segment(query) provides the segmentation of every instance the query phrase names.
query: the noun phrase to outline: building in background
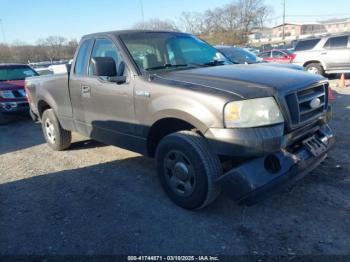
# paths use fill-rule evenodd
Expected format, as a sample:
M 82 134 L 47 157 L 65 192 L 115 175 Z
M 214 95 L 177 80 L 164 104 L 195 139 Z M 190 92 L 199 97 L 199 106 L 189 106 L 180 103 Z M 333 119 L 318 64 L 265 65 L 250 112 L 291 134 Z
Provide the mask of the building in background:
M 346 18 L 344 19 L 335 19 L 323 21 L 321 22 L 326 28 L 328 33 L 335 33 L 350 32 L 350 18 Z
M 250 45 L 257 46 L 265 45 L 278 46 L 285 43 L 289 44 L 294 43 L 301 39 L 324 34 L 337 34 L 341 33 L 350 32 L 350 17 L 345 19 L 335 19 L 317 22 L 294 23 L 287 23 L 278 25 L 272 28 L 254 28 L 249 36 L 248 35 Z M 284 28 L 284 39 L 283 36 L 283 26 Z
M 284 28 L 284 36 L 287 37 L 293 37 L 298 38 L 302 35 L 318 34 L 327 32 L 326 28 L 323 24 L 316 22 L 312 22 L 314 23 L 287 23 L 279 25 L 276 26 L 272 28 L 272 33 L 274 37 L 282 37 L 283 35 L 283 26 Z

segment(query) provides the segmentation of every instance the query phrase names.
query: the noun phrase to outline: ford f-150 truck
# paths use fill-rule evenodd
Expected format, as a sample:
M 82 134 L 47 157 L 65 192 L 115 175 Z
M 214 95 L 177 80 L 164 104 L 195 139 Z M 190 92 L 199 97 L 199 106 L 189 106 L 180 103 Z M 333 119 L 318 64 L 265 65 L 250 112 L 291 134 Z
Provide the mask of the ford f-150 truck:
M 157 169 L 162 186 L 171 200 L 183 208 L 196 209 L 203 207 L 215 200 L 221 191 L 225 190 L 239 203 L 252 204 L 283 188 L 289 187 L 323 161 L 334 142 L 334 138 L 328 124 L 331 117 L 328 95 L 329 84 L 323 77 L 299 71 L 252 65 L 248 67 L 241 65 L 233 65 L 216 49 L 194 36 L 179 32 L 145 31 L 116 31 L 87 35 L 82 38 L 68 74 L 34 77 L 26 79 L 26 88 L 31 109 L 41 121 L 44 135 L 49 146 L 56 150 L 66 150 L 71 144 L 71 132 L 77 132 L 98 141 L 134 151 L 156 159 Z

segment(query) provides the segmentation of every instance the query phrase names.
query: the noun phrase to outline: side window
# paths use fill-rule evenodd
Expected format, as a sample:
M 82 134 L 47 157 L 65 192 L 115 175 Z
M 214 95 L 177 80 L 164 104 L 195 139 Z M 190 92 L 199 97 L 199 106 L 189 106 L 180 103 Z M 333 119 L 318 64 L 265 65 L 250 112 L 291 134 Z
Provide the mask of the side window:
M 127 43 L 127 47 L 129 51 L 140 70 L 144 70 L 150 67 L 153 67 L 158 65 L 162 65 L 165 63 L 162 63 L 160 55 L 159 50 L 156 49 L 156 47 L 150 44 L 138 43 Z
M 295 51 L 301 51 L 313 49 L 319 42 L 320 40 L 319 38 L 317 39 L 313 39 L 300 41 L 296 44 L 295 49 Z
M 91 58 L 98 57 L 111 57 L 115 61 L 117 73 L 119 75 L 123 75 L 125 70 L 120 66 L 121 62 L 121 58 L 117 49 L 115 45 L 111 40 L 107 39 L 96 39 L 95 42 L 92 53 Z M 90 62 L 89 71 L 89 76 L 93 75 L 91 64 Z
M 75 74 L 78 75 L 86 75 L 87 71 L 87 66 L 89 57 L 89 53 L 93 40 L 91 39 L 87 39 L 89 40 L 85 40 L 80 46 L 76 60 L 74 71 Z
M 284 53 L 277 51 L 273 51 L 272 56 L 275 58 L 283 58 L 285 56 Z
M 265 52 L 260 54 L 259 53 L 259 57 L 264 58 L 269 58 L 271 56 L 271 52 Z
M 324 46 L 324 48 L 346 48 L 348 44 L 348 36 L 341 36 L 339 37 L 335 37 L 329 38 Z

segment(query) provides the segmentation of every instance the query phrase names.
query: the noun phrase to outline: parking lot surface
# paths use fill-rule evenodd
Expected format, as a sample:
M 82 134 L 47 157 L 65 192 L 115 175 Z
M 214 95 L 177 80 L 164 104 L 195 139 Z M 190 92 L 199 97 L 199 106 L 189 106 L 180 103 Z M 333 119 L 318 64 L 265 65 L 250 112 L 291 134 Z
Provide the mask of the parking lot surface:
M 347 89 L 337 89 L 332 126 L 337 137 L 336 147 L 332 150 L 325 162 L 296 185 L 292 190 L 284 192 L 252 207 L 243 207 L 237 205 L 224 195 L 206 209 L 194 212 L 181 209 L 170 202 L 161 188 L 157 178 L 153 161 L 137 154 L 114 147 L 108 146 L 74 135 L 74 142 L 69 150 L 61 152 L 53 152 L 44 142 L 40 125 L 29 120 L 20 118 L 13 122 L 0 126 L 0 254 L 33 254 L 37 255 L 60 254 L 177 254 L 252 254 L 256 255 L 277 254 L 350 254 L 350 161 L 349 157 L 350 141 L 350 88 Z

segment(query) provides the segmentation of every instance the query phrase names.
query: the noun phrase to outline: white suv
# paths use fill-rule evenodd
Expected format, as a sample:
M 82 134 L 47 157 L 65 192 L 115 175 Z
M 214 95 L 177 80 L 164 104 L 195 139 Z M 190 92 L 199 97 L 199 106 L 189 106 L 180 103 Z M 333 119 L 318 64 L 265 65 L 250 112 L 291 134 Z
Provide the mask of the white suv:
M 324 75 L 328 74 L 339 73 L 346 73 L 350 72 L 350 42 L 349 38 L 350 34 L 345 35 L 329 36 L 323 36 L 318 38 L 314 38 L 305 40 L 300 40 L 297 44 L 295 48 L 295 52 L 296 56 L 293 61 L 293 63 L 304 66 L 306 70 L 312 73 Z

